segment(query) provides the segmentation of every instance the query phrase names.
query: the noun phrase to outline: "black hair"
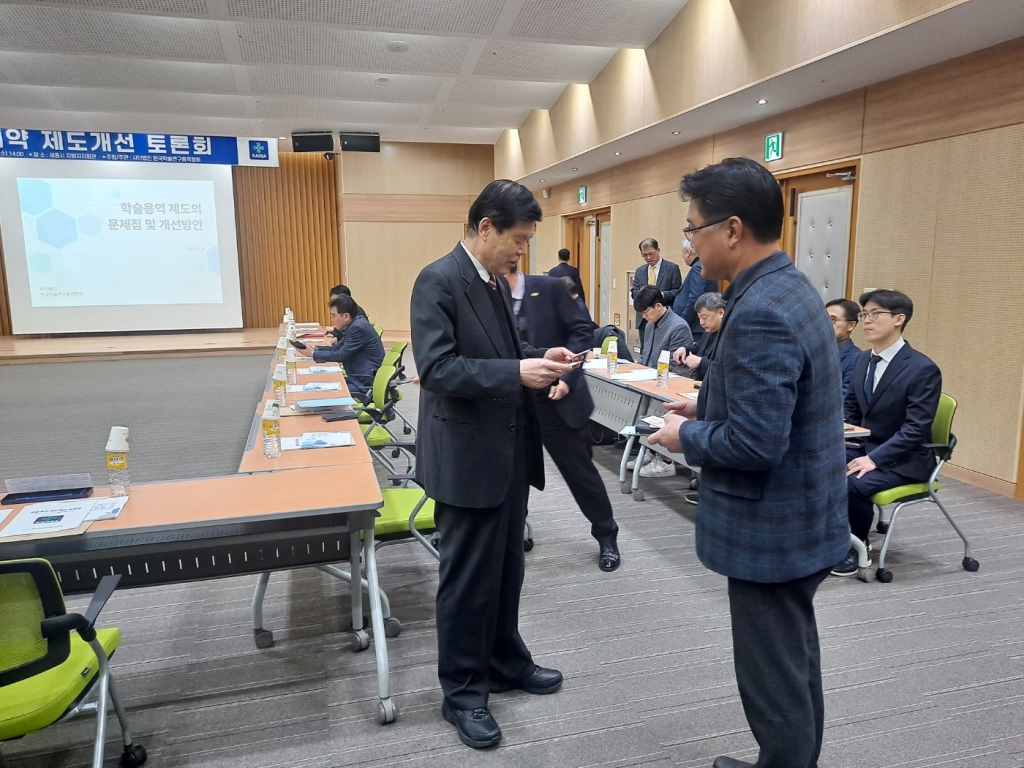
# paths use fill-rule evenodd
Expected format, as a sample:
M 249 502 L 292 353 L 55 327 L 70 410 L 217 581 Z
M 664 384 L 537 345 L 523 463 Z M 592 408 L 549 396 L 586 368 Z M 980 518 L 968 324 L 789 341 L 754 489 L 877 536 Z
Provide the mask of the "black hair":
M 728 158 L 720 162 L 684 176 L 680 184 L 680 199 L 694 201 L 707 223 L 720 222 L 734 216 L 738 217 L 756 242 L 772 243 L 781 237 L 784 214 L 783 196 L 778 182 L 765 167 L 748 158 Z
M 341 295 L 351 296 L 351 291 L 345 284 L 340 284 L 333 287 L 330 291 L 330 297 Z
M 663 293 L 659 289 L 652 285 L 642 286 L 633 302 L 634 310 L 641 313 L 657 304 L 665 304 Z
M 359 314 L 359 308 L 355 301 L 349 296 L 342 294 L 330 299 L 329 307 L 335 311 L 338 315 L 347 314 L 353 319 Z
M 570 276 L 565 276 L 558 278 L 567 289 L 571 297 L 575 298 L 579 295 L 575 281 Z
M 909 296 L 899 291 L 887 289 L 876 289 L 862 294 L 859 298 L 859 302 L 862 308 L 869 302 L 873 302 L 885 310 L 895 315 L 900 313 L 906 316 L 901 328 L 901 332 L 905 330 L 913 315 L 913 303 Z
M 639 243 L 638 249 L 642 251 L 645 246 L 649 246 L 655 250 L 659 250 L 659 245 L 657 240 L 653 238 L 646 238 Z
M 569 249 L 563 248 L 558 251 L 558 259 L 562 261 L 569 261 L 571 257 L 571 253 Z
M 538 222 L 542 220 L 542 208 L 528 188 L 511 180 L 501 179 L 489 183 L 470 207 L 468 215 L 468 234 L 475 235 L 482 220 L 488 218 L 499 234 L 521 222 Z
M 845 299 L 834 299 L 826 303 L 826 308 L 837 306 L 841 308 L 847 322 L 857 322 L 860 310 L 860 306 L 855 302 Z

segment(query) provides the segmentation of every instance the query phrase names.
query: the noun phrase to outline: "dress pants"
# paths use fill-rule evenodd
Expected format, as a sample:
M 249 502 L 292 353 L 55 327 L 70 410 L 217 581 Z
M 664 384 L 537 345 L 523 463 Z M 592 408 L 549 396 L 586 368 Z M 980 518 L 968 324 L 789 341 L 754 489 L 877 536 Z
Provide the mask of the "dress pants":
M 928 478 L 918 479 L 891 468 L 877 468 L 858 478 L 854 475 L 848 475 L 848 512 L 851 531 L 859 540 L 866 540 L 869 534 L 875 513 L 871 498 L 876 493 L 903 485 L 926 482 Z M 846 448 L 848 462 L 866 454 L 862 446 L 850 446 Z
M 809 576 L 783 583 L 758 583 L 729 578 L 728 585 L 736 677 L 746 719 L 761 750 L 754 768 L 816 768 L 822 744 L 824 714 L 819 641 L 813 605 L 815 591 L 830 571 L 826 569 Z
M 548 399 L 543 391 L 536 397 L 542 442 L 569 488 L 570 492 L 586 518 L 591 522 L 591 535 L 599 542 L 618 533 L 618 527 L 614 520 L 612 506 L 603 481 L 592 460 L 592 446 L 588 426 L 575 429 L 568 427 L 557 412 L 556 404 Z
M 525 568 L 523 543 L 528 489 L 526 462 L 525 423 L 517 419 L 514 464 L 511 481 L 504 503 L 493 508 L 466 508 L 436 502 L 434 517 L 439 533 L 439 582 L 436 597 L 436 620 L 438 640 L 438 675 L 443 693 L 450 706 L 457 709 L 487 707 L 490 678 L 517 680 L 532 674 L 536 666 L 518 630 L 520 596 Z M 475 478 L 467 477 L 466 482 L 475 482 Z

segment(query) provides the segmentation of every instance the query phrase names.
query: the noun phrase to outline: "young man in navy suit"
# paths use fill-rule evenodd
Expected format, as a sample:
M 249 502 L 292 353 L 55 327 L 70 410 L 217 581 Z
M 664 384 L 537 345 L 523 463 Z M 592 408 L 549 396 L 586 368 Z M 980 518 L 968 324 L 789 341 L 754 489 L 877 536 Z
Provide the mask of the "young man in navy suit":
M 871 430 L 861 446 L 847 448 L 848 510 L 851 532 L 862 540 L 867 540 L 874 514 L 873 494 L 902 485 L 926 482 L 935 466 L 935 455 L 925 445 L 931 442 L 931 428 L 939 403 L 942 386 L 941 371 L 929 358 L 909 345 L 902 335 L 913 314 L 913 303 L 907 295 L 897 291 L 884 289 L 867 292 L 860 297 L 862 330 L 872 347 L 859 355 L 845 404 L 845 421 Z M 834 576 L 850 576 L 857 572 L 857 553 L 851 549 L 849 554 L 832 569 Z
M 548 271 L 547 276 L 556 278 L 567 277 L 571 278 L 576 287 L 576 290 L 579 296 L 585 304 L 585 293 L 578 268 L 569 264 L 571 253 L 569 249 L 563 248 L 558 251 L 559 263 L 554 267 Z

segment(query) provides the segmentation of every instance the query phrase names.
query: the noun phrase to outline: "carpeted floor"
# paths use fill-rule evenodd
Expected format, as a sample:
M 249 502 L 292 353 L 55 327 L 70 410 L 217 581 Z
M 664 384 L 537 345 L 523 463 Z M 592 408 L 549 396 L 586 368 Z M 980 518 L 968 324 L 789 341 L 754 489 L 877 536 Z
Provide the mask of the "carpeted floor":
M 755 754 L 734 684 L 725 580 L 701 567 L 693 550 L 693 508 L 683 503 L 684 478 L 646 481 L 644 503 L 618 493 L 617 453 L 600 447 L 595 456 L 616 509 L 624 564 L 614 575 L 598 572 L 594 544 L 561 479 L 549 464 L 549 489 L 530 498 L 537 547 L 528 554 L 521 628 L 538 662 L 564 670 L 565 688 L 555 696 L 496 695 L 490 703 L 506 737 L 498 749 L 483 753 L 464 748 L 440 715 L 433 610 L 436 564 L 418 545 L 396 545 L 380 550 L 380 577 L 404 630 L 388 643 L 399 719 L 393 726 L 377 725 L 373 652 L 353 653 L 347 644 L 347 587 L 312 569 L 273 576 L 264 618 L 275 633 L 275 648 L 256 651 L 247 621 L 254 577 L 115 593 L 102 619 L 121 628 L 124 640 L 113 664 L 140 740 L 150 751 L 150 765 L 214 768 L 329 768 L 354 765 L 423 767 L 650 766 L 708 767 L 718 753 L 748 758 Z M 938 511 L 921 506 L 906 510 L 889 563 L 896 577 L 890 585 L 829 579 L 817 599 L 828 718 L 820 768 L 1021 768 L 1024 764 L 1024 586 L 1024 505 L 950 480 L 942 491 L 973 544 L 982 571 L 963 572 L 959 542 Z M 266 361 L 246 370 L 215 366 L 206 385 L 199 388 L 184 361 L 173 361 L 161 374 L 164 398 L 181 395 L 182 405 L 217 399 L 221 458 L 201 464 L 231 472 L 244 443 Z M 0 763 L 11 768 L 65 768 L 88 764 L 89 722 L 79 721 L 0 747 Z M 150 407 L 160 408 L 147 389 L 124 387 L 120 405 L 134 415 L 140 445 Z M 66 455 L 73 441 L 59 413 L 74 413 L 68 396 L 46 424 L 53 456 Z M 188 434 L 203 434 L 211 414 L 186 407 L 178 424 Z M 67 376 L 77 402 L 92 401 L 82 376 Z M 108 766 L 117 764 L 117 721 L 110 720 Z M 119 363 L 100 363 L 113 379 L 129 378 Z M 415 396 L 401 405 L 413 414 Z M 5 445 L 4 473 L 12 450 Z

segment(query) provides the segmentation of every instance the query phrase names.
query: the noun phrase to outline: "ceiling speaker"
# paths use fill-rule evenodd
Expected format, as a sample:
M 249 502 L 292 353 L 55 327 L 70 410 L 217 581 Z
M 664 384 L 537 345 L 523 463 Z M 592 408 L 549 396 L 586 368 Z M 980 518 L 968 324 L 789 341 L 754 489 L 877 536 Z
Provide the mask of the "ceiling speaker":
M 354 133 L 340 132 L 341 147 L 342 151 L 363 152 L 380 152 L 380 138 L 379 133 Z
M 334 135 L 330 132 L 316 131 L 318 132 L 292 132 L 292 148 L 294 152 L 335 152 Z

